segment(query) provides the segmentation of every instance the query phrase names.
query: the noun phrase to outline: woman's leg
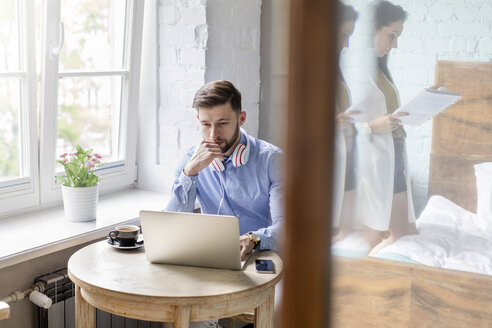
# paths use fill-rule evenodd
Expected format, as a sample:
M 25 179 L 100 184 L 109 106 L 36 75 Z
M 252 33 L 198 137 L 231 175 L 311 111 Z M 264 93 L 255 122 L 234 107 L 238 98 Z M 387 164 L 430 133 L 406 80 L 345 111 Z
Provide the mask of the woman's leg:
M 368 245 L 368 250 L 371 250 L 377 245 L 381 242 L 383 232 L 378 230 L 375 230 L 366 226 L 365 228 L 364 226 L 364 236 L 366 241 Z
M 415 222 L 408 223 L 408 206 L 407 191 L 405 191 L 400 193 L 394 194 L 393 201 L 392 211 L 390 225 L 390 233 L 394 238 L 398 239 L 406 235 L 418 234 Z
M 355 216 L 355 211 L 356 191 L 355 189 L 344 192 L 344 197 L 343 201 L 342 206 L 340 221 L 338 232 L 332 237 L 332 244 L 344 238 L 348 235 L 353 232 L 353 223 Z
M 373 248 L 369 255 L 374 255 L 386 246 L 392 243 L 402 237 L 407 235 L 418 234 L 416 227 L 415 222 L 409 223 L 408 220 L 408 208 L 407 191 L 393 194 L 393 199 L 390 223 L 389 229 L 390 233 L 389 237 L 381 241 L 377 246 Z

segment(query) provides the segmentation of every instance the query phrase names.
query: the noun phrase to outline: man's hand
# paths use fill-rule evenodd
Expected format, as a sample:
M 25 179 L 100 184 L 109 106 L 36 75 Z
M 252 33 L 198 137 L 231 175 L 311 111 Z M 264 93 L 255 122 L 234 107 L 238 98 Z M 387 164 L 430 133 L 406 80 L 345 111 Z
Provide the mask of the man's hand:
M 219 145 L 214 142 L 206 141 L 202 141 L 195 152 L 186 165 L 184 169 L 184 173 L 188 176 L 196 176 L 199 172 L 205 168 L 212 162 L 214 158 L 217 158 L 224 161 L 224 156 L 221 150 Z
M 400 112 L 398 113 L 390 114 L 386 114 L 381 116 L 376 119 L 369 122 L 369 125 L 373 133 L 378 133 L 389 132 L 395 130 L 399 126 L 401 122 L 397 117 L 410 115 L 405 112 Z
M 247 255 L 251 253 L 255 246 L 255 244 L 252 240 L 251 242 L 249 235 L 247 234 L 244 235 L 240 236 L 240 248 L 241 262 L 242 260 L 243 262 Z

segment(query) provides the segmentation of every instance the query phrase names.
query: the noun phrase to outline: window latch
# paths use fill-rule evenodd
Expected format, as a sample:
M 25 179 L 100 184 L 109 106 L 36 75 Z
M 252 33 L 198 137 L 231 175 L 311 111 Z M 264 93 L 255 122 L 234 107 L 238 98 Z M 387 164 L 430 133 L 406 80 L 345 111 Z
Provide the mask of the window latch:
M 59 36 L 58 45 L 52 44 L 51 49 L 51 51 L 50 55 L 51 59 L 54 59 L 55 56 L 59 55 L 63 47 L 64 43 L 64 26 L 63 22 L 60 22 L 59 25 Z

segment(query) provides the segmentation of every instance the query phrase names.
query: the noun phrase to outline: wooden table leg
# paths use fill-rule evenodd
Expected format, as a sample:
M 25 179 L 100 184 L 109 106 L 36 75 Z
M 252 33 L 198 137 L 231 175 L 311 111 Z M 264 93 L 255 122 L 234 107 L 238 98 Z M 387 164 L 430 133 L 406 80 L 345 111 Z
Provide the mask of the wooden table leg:
M 274 328 L 274 310 L 275 290 L 273 287 L 270 291 L 268 299 L 265 302 L 255 309 L 255 328 Z
M 75 310 L 76 324 L 76 328 L 95 328 L 95 308 L 91 305 L 83 298 L 81 294 L 81 290 L 79 286 L 75 286 Z
M 177 306 L 175 310 L 175 317 L 174 328 L 189 328 L 190 318 L 190 306 L 180 305 L 182 306 Z

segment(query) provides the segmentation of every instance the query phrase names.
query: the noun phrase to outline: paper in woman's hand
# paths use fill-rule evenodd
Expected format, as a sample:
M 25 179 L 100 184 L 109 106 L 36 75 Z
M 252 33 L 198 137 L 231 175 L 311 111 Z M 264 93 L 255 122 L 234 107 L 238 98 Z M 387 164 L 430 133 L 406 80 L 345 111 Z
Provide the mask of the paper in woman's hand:
M 462 94 L 428 88 L 422 90 L 419 94 L 406 104 L 397 109 L 394 113 L 405 112 L 410 115 L 399 117 L 401 124 L 408 125 L 418 125 L 426 121 L 453 104 L 461 98 Z
M 351 118 L 352 118 L 353 122 L 366 122 L 370 120 L 371 115 L 370 111 L 371 107 L 365 105 L 367 104 L 363 103 L 359 103 L 357 104 L 349 107 L 345 112 L 345 114 Z
M 351 117 L 354 122 L 367 122 L 379 116 L 380 116 L 381 96 L 376 92 L 368 92 L 363 99 L 354 105 L 347 108 L 344 113 Z

